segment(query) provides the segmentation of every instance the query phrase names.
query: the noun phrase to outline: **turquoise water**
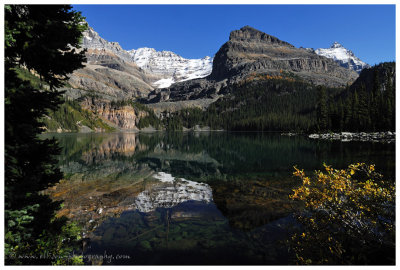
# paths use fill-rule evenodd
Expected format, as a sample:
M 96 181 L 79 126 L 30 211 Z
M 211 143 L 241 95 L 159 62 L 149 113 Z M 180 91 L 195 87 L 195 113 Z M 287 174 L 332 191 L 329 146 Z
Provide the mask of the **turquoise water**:
M 85 240 L 84 248 L 85 262 L 89 264 L 124 264 L 153 265 L 180 264 L 189 265 L 206 264 L 210 265 L 247 264 L 291 264 L 291 256 L 285 244 L 294 225 L 291 215 L 299 206 L 288 199 L 288 194 L 300 183 L 292 175 L 294 164 L 310 174 L 325 163 L 336 168 L 345 168 L 349 163 L 362 162 L 376 164 L 376 169 L 385 175 L 388 181 L 394 181 L 395 171 L 395 144 L 312 140 L 302 136 L 288 137 L 273 133 L 237 133 L 215 132 L 183 133 L 160 133 L 146 134 L 123 133 L 101 134 L 47 134 L 46 137 L 56 136 L 63 148 L 59 166 L 66 176 L 64 181 L 53 189 L 53 198 L 64 200 L 64 213 L 82 226 Z

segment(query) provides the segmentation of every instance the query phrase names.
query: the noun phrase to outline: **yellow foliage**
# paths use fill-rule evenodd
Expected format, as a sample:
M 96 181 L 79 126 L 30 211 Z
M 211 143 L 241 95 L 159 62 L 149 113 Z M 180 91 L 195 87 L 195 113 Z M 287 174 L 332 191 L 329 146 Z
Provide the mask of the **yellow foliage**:
M 394 236 L 394 218 L 395 188 L 393 184 L 378 182 L 383 176 L 375 172 L 375 166 L 362 163 L 350 164 L 347 169 L 338 170 L 324 164 L 324 171 L 315 171 L 315 176 L 310 178 L 306 175 L 304 171 L 294 167 L 293 175 L 300 178 L 301 184 L 289 197 L 294 200 L 298 200 L 304 203 L 305 211 L 297 215 L 297 219 L 303 226 L 304 230 L 303 234 L 295 234 L 292 239 L 293 248 L 298 259 L 298 263 L 302 264 L 306 262 L 316 264 L 344 262 L 349 254 L 364 252 L 356 244 L 354 251 L 346 241 L 354 242 L 363 241 L 365 247 L 369 243 L 382 243 L 381 239 L 377 239 L 376 230 L 390 236 Z M 353 259 L 359 257 L 351 255 Z
M 264 81 L 262 80 L 284 80 L 292 82 L 293 82 L 296 80 L 293 78 L 280 75 L 259 74 L 254 73 L 250 73 L 239 85 L 243 85 L 245 83 L 258 80 Z M 280 73 L 282 73 L 281 71 Z

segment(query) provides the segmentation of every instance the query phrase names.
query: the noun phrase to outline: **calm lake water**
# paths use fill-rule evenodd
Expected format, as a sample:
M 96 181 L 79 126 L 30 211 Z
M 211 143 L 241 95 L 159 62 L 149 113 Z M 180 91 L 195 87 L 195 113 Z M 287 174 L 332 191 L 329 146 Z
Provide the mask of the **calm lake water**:
M 53 199 L 64 200 L 64 207 L 60 212 L 81 225 L 86 239 L 84 246 L 85 263 L 90 264 L 166 265 L 229 264 L 291 264 L 290 257 L 285 244 L 294 223 L 291 214 L 299 207 L 287 198 L 300 181 L 292 176 L 294 164 L 311 174 L 315 169 L 322 169 L 323 162 L 336 168 L 345 168 L 349 163 L 362 162 L 376 164 L 376 169 L 385 175 L 388 181 L 394 181 L 395 171 L 395 143 L 347 142 L 314 140 L 299 136 L 287 137 L 272 133 L 229 133 L 223 132 L 173 133 L 160 133 L 146 134 L 122 133 L 102 134 L 48 134 L 43 137 L 56 137 L 63 148 L 59 166 L 66 176 L 64 181 L 50 189 Z

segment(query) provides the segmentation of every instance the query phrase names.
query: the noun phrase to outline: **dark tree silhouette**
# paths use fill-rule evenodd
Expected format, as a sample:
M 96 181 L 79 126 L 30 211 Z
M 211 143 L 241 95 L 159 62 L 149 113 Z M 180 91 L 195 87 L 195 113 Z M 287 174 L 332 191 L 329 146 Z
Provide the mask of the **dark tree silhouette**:
M 38 264 L 69 263 L 68 260 L 52 257 L 67 255 L 72 249 L 71 245 L 77 238 L 77 234 L 64 218 L 55 218 L 55 212 L 60 206 L 60 202 L 54 202 L 41 191 L 61 180 L 62 174 L 58 169 L 55 155 L 60 152 L 55 140 L 39 140 L 38 135 L 42 132 L 40 120 L 49 109 L 56 109 L 61 102 L 61 93 L 56 90 L 73 70 L 81 67 L 84 60 L 84 51 L 78 52 L 82 32 L 87 25 L 79 12 L 71 11 L 72 7 L 67 5 L 5 5 L 5 11 L 5 256 L 5 264 Z M 41 89 L 36 88 L 31 82 L 23 80 L 17 76 L 16 68 L 28 70 L 41 79 Z

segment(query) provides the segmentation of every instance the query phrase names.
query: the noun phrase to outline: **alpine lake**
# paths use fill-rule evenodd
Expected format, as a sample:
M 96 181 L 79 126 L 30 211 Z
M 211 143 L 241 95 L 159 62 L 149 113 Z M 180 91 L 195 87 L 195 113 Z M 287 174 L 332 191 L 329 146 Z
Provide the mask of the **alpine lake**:
M 288 197 L 300 183 L 299 179 L 293 176 L 294 166 L 301 168 L 310 176 L 317 170 L 323 170 L 323 163 L 338 169 L 345 168 L 352 163 L 363 162 L 376 165 L 376 170 L 382 173 L 388 181 L 395 181 L 395 143 L 365 142 L 347 142 L 309 139 L 305 136 L 283 136 L 277 133 L 181 132 L 172 133 L 154 132 L 155 133 L 44 134 L 43 138 L 56 138 L 63 150 L 59 158 L 59 166 L 65 177 L 60 183 L 48 190 L 53 200 L 63 200 L 63 208 L 59 211 L 82 227 L 84 263 L 88 264 L 119 265 L 230 265 L 235 264 L 258 265 L 291 265 L 291 256 L 286 244 L 295 223 L 292 215 L 300 206 Z

